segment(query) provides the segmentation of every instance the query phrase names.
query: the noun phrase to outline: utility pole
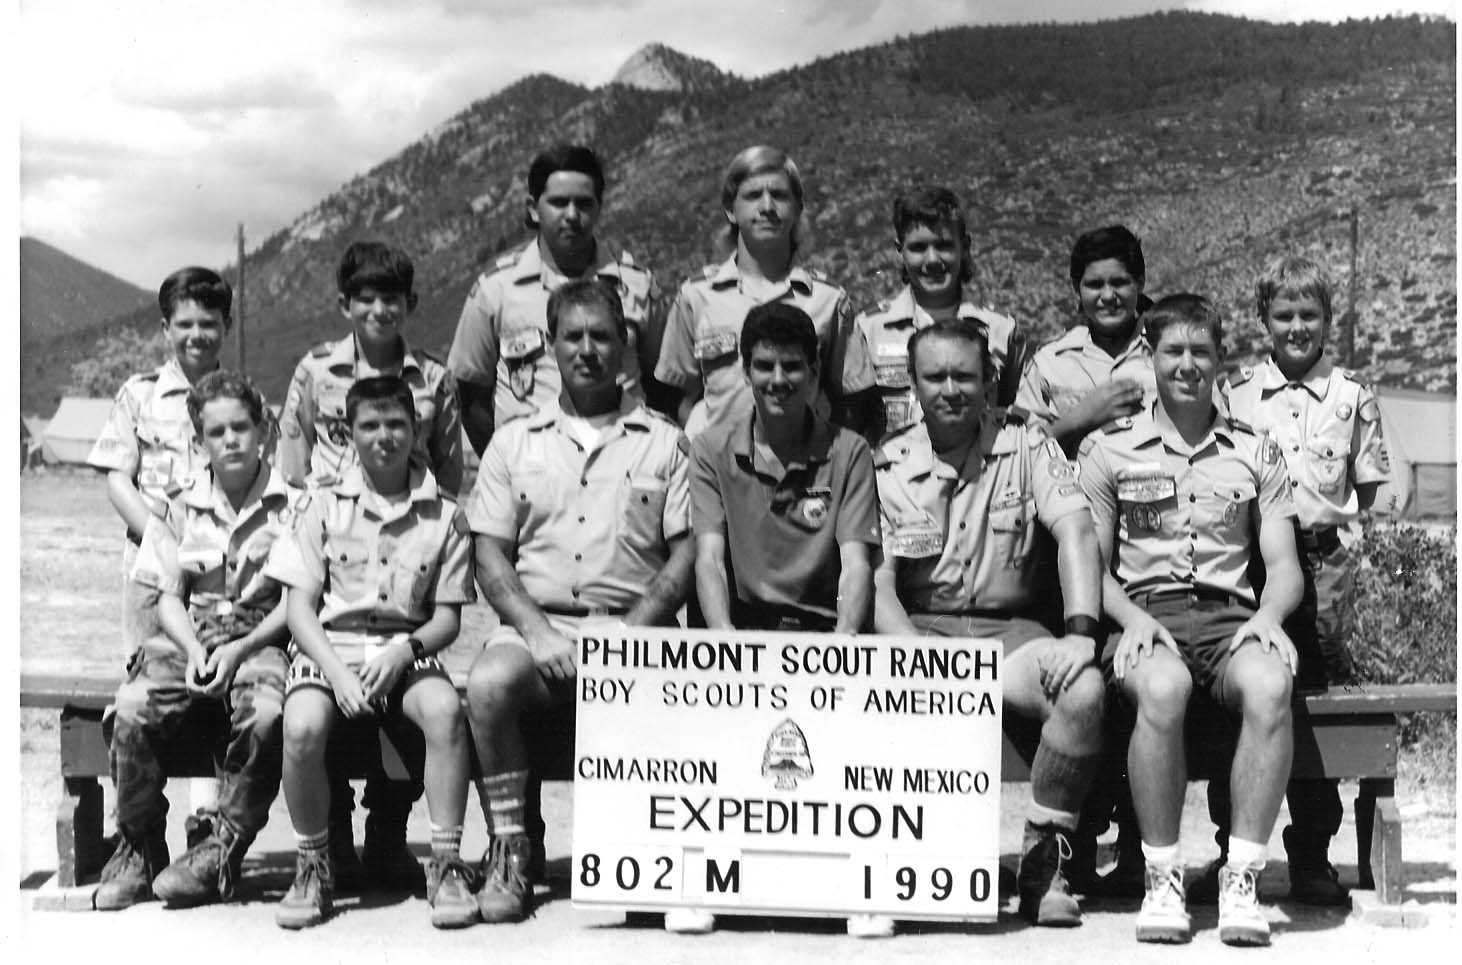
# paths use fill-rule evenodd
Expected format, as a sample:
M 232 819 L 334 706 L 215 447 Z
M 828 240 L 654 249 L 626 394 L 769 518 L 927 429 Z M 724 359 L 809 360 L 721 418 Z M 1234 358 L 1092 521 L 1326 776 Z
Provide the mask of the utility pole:
M 1358 275 L 1358 204 L 1352 204 L 1349 221 L 1350 247 L 1350 277 L 1349 281 L 1347 321 L 1343 333 L 1342 353 L 1345 367 L 1353 368 L 1355 364 L 1355 347 L 1358 312 L 1357 306 L 1359 282 Z
M 244 338 L 245 316 L 245 239 L 243 223 L 239 223 L 237 233 L 237 282 L 235 289 L 233 320 L 236 340 L 237 362 L 237 371 L 242 375 L 246 373 L 245 342 Z

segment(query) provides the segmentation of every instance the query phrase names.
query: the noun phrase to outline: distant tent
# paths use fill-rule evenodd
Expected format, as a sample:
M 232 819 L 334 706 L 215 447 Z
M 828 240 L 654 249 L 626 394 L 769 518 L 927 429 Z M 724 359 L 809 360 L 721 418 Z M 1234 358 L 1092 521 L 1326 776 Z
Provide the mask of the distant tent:
M 44 463 L 44 433 L 49 420 L 32 416 L 21 416 L 21 470 L 34 468 Z
M 1378 509 L 1387 510 L 1388 494 L 1395 504 L 1389 508 L 1396 516 L 1404 518 L 1455 518 L 1457 513 L 1456 418 L 1456 397 L 1381 386 L 1377 388 L 1382 419 L 1382 426 L 1390 456 L 1392 478 L 1378 500 Z
M 109 399 L 66 397 L 61 402 L 59 408 L 46 427 L 44 434 L 44 456 L 47 463 L 84 464 L 109 415 L 113 402 Z

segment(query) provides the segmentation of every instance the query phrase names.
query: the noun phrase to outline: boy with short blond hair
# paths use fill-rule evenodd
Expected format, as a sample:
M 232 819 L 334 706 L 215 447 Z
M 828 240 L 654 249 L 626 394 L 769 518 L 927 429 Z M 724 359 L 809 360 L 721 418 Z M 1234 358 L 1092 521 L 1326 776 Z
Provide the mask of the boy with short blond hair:
M 1375 393 L 1358 374 L 1335 365 L 1324 349 L 1332 318 L 1332 282 L 1322 266 L 1305 257 L 1289 255 L 1275 258 L 1264 267 L 1256 286 L 1257 312 L 1271 339 L 1271 356 L 1253 368 L 1245 367 L 1230 383 L 1228 396 L 1231 412 L 1276 442 L 1291 478 L 1305 588 L 1303 602 L 1285 626 L 1301 654 L 1297 687 L 1311 690 L 1355 681 L 1350 645 L 1355 629 L 1355 591 L 1360 559 L 1361 514 L 1374 503 L 1379 486 L 1388 479 L 1389 465 Z M 1292 780 L 1286 790 L 1292 824 L 1282 833 L 1290 867 L 1291 897 L 1306 904 L 1342 905 L 1348 896 L 1328 858 L 1328 843 L 1339 828 L 1343 814 L 1336 779 Z M 1227 820 L 1221 822 L 1220 844 L 1227 851 Z M 1215 801 L 1214 810 L 1226 816 L 1226 802 Z
M 472 876 L 459 858 L 468 774 L 468 735 L 458 693 L 436 655 L 453 642 L 460 628 L 460 605 L 473 601 L 471 547 L 465 516 L 439 489 L 430 470 L 414 458 L 416 427 L 412 390 L 401 378 L 387 376 L 358 380 L 346 394 L 346 413 L 358 459 L 334 487 L 316 489 L 298 514 L 292 537 L 276 546 L 266 572 L 289 588 L 286 606 L 293 653 L 285 706 L 283 784 L 299 847 L 295 882 L 278 907 L 278 924 L 291 930 L 318 924 L 330 916 L 334 881 L 329 842 L 330 786 L 324 771 L 326 745 L 342 714 L 348 721 L 371 720 L 390 730 L 413 724 L 425 738 L 424 782 L 432 828 L 432 859 L 426 882 L 432 922 L 436 927 L 460 927 L 476 921 L 477 908 L 468 886 Z

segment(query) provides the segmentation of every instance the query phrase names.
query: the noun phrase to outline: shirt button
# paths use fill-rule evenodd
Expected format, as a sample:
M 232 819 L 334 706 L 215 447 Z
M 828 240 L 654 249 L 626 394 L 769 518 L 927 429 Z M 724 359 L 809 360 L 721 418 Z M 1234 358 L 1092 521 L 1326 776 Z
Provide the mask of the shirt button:
M 581 478 L 581 486 L 587 487 L 588 481 L 586 477 Z
M 1291 445 L 1291 450 L 1296 453 L 1299 452 L 1299 447 L 1296 445 Z
M 580 592 L 579 588 L 573 588 L 570 593 L 575 597 L 580 597 Z
M 574 556 L 574 560 L 577 562 L 582 560 L 582 554 L 580 554 L 576 553 Z
M 1297 487 L 1298 485 L 1298 480 L 1293 479 L 1290 481 L 1292 487 Z
M 387 601 L 388 597 L 388 594 L 384 592 L 381 592 L 378 597 L 380 601 Z
M 380 560 L 381 565 L 388 565 L 388 557 L 382 556 Z
M 584 523 L 585 521 L 585 517 L 581 515 L 577 518 L 577 522 L 580 523 Z
M 1196 494 L 1190 494 L 1189 499 L 1190 503 L 1196 502 Z
M 967 529 L 967 523 L 963 522 L 962 521 L 959 525 L 959 529 L 963 530 Z

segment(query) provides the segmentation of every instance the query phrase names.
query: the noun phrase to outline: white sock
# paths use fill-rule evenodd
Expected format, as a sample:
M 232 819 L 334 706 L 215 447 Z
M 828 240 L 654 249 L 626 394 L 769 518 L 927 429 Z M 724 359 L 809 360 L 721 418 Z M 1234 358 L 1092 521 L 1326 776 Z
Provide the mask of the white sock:
M 1142 848 L 1145 861 L 1148 866 L 1165 869 L 1170 869 L 1178 867 L 1181 859 L 1179 842 L 1168 846 L 1153 846 L 1143 841 Z
M 1227 864 L 1232 869 L 1237 869 L 1247 868 L 1256 872 L 1262 870 L 1265 866 L 1267 858 L 1267 846 L 1262 843 L 1253 842 L 1231 837 L 1229 844 Z

